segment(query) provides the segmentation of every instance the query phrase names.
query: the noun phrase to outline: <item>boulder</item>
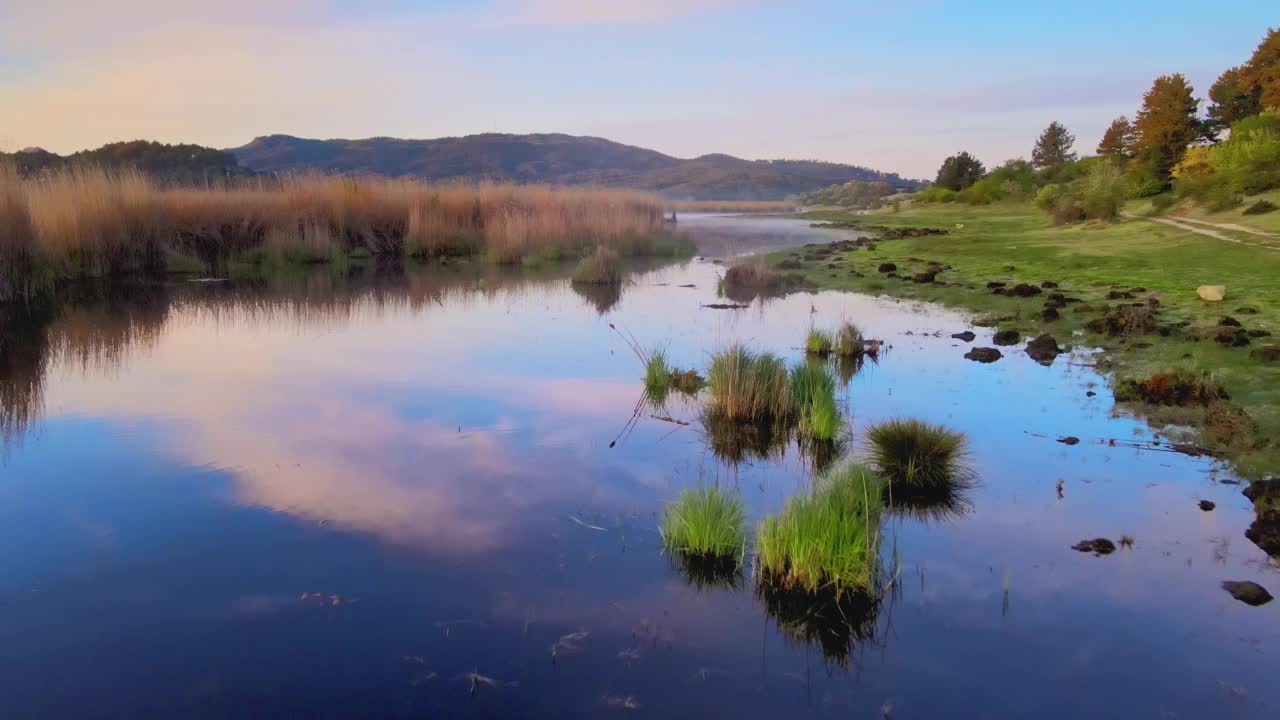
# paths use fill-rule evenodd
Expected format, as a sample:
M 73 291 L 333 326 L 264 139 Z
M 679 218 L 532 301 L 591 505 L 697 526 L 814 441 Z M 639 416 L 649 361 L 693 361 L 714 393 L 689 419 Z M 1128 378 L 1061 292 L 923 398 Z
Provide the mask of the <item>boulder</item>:
M 1220 285 L 1206 285 L 1197 288 L 1197 295 L 1203 300 L 1210 302 L 1220 302 L 1224 300 L 1226 295 L 1226 286 Z
M 977 362 L 986 363 L 992 363 L 1002 358 L 1002 354 L 998 349 L 992 348 L 973 348 L 963 356 L 966 358 Z
M 1249 581 L 1223 581 L 1222 588 L 1231 594 L 1233 598 L 1252 606 L 1262 606 L 1274 599 L 1267 590 L 1255 582 Z

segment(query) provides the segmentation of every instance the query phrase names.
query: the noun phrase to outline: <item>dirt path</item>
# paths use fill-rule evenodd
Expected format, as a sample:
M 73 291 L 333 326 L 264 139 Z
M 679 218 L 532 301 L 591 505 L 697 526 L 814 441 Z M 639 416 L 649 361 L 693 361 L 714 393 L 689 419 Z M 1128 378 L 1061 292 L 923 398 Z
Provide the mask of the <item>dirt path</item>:
M 1251 246 L 1280 252 L 1280 248 L 1269 244 L 1250 242 L 1230 236 L 1224 233 L 1236 230 L 1234 226 L 1218 225 L 1202 221 L 1191 221 L 1184 218 L 1142 216 L 1129 213 L 1121 213 L 1124 218 L 1150 221 L 1181 229 L 1190 232 L 1237 244 Z M 1250 234 L 1271 237 L 1275 236 L 1258 231 L 1242 231 Z
M 1243 225 L 1231 223 L 1215 223 L 1204 220 L 1182 217 L 1174 217 L 1173 219 L 1182 222 L 1192 223 L 1217 229 L 1243 233 L 1247 234 L 1276 239 L 1280 239 L 1279 235 Z

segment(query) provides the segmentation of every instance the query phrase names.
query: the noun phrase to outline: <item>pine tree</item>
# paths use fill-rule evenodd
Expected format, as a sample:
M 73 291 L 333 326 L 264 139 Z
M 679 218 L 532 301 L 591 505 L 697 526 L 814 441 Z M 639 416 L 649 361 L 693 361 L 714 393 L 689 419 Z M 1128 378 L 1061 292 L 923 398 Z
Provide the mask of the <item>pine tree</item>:
M 1205 137 L 1205 129 L 1198 117 L 1199 100 L 1193 97 L 1193 88 L 1181 74 L 1157 77 L 1152 87 L 1144 96 L 1143 105 L 1138 114 L 1135 125 L 1138 133 L 1137 153 L 1158 181 L 1168 182 L 1172 169 L 1182 158 L 1190 144 Z
M 1122 116 L 1114 120 L 1105 132 L 1097 149 L 1099 155 L 1120 160 L 1127 160 L 1133 157 L 1137 138 L 1135 128 L 1126 116 Z
M 946 159 L 940 168 L 935 181 L 935 185 L 957 191 L 962 190 L 972 185 L 986 173 L 982 163 L 967 152 L 962 152 Z
M 1055 121 L 1050 124 L 1039 137 L 1032 152 L 1032 165 L 1037 168 L 1058 168 L 1076 159 L 1077 155 L 1071 151 L 1075 139 L 1062 124 Z
M 1261 87 L 1251 83 L 1245 79 L 1245 67 L 1234 67 L 1224 71 L 1211 87 L 1208 94 L 1211 102 L 1207 112 L 1208 122 L 1215 133 L 1227 129 L 1237 120 L 1260 113 L 1263 108 L 1261 101 Z

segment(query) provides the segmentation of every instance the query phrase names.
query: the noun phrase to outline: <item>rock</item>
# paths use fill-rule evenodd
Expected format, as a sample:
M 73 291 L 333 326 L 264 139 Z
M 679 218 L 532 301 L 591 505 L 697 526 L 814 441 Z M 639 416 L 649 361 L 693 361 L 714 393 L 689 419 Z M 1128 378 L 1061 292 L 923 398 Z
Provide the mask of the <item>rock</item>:
M 1050 307 L 1042 311 L 1041 315 L 1043 320 L 1047 322 L 1057 321 L 1060 317 L 1060 313 L 1057 309 Z
M 1017 344 L 1022 339 L 1020 334 L 1017 330 L 1010 329 L 1006 330 L 1001 330 L 996 332 L 993 341 L 997 346 L 1009 346 Z
M 950 335 L 952 338 L 961 340 L 965 342 L 973 342 L 976 338 L 975 332 L 967 331 Z
M 1082 552 L 1092 552 L 1099 556 L 1111 554 L 1116 550 L 1116 546 L 1111 540 L 1104 538 L 1098 538 L 1091 540 L 1084 540 L 1071 547 L 1073 549 Z
M 1058 283 L 1051 281 L 1046 281 L 1041 282 L 1040 287 L 1046 289 L 1052 289 L 1058 287 Z
M 1241 322 L 1231 316 L 1225 316 L 1219 320 L 1218 325 L 1222 327 L 1241 327 Z
M 1207 285 L 1197 288 L 1197 295 L 1203 300 L 1210 302 L 1220 302 L 1224 300 L 1226 295 L 1226 286 L 1220 285 Z
M 1280 362 L 1280 346 L 1270 345 L 1255 350 L 1250 353 L 1251 357 L 1266 363 Z
M 1280 558 L 1280 510 L 1264 510 L 1258 512 L 1254 520 L 1245 533 L 1245 537 L 1251 541 L 1270 556 L 1274 558 Z
M 1199 508 L 1203 511 L 1207 512 L 1215 510 L 1216 505 L 1214 502 L 1206 500 L 1201 500 L 1198 504 Z
M 1023 283 L 1016 285 L 1012 288 L 1008 290 L 1008 294 L 1017 297 L 1029 297 L 1041 294 L 1041 288 L 1028 284 Z
M 1088 397 L 1092 397 L 1096 396 L 1097 392 L 1091 390 L 1086 392 L 1086 396 Z
M 1067 436 L 1058 439 L 1058 442 L 1070 446 L 1078 445 L 1080 441 L 1079 438 L 1072 436 Z
M 1262 606 L 1274 599 L 1265 588 L 1252 581 L 1224 581 L 1221 585 L 1223 589 L 1230 593 L 1232 597 L 1251 606 Z
M 922 272 L 916 274 L 912 277 L 913 282 L 922 284 L 933 283 L 936 278 L 936 272 Z
M 893 272 L 897 270 L 896 264 L 892 263 L 881 263 L 878 267 L 878 271 L 882 273 L 886 273 Z
M 977 362 L 986 363 L 993 363 L 1002 358 L 1002 353 L 998 350 L 994 348 L 973 348 L 963 356 L 966 358 Z
M 992 281 L 987 283 L 986 287 L 989 289 L 993 289 L 1006 287 L 1007 283 L 998 281 Z
M 1034 360 L 1043 365 L 1052 365 L 1057 356 L 1062 352 L 1053 336 L 1046 334 L 1042 334 L 1029 342 L 1026 349 L 1027 354 Z

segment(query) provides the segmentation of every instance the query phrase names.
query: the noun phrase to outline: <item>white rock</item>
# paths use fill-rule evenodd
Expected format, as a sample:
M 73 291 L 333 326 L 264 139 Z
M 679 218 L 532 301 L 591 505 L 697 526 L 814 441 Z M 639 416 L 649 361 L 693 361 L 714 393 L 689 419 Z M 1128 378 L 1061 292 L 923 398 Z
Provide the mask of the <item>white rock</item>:
M 1226 287 L 1221 285 L 1208 285 L 1197 288 L 1197 293 L 1200 298 L 1206 301 L 1213 302 L 1219 302 L 1225 299 L 1226 291 Z

